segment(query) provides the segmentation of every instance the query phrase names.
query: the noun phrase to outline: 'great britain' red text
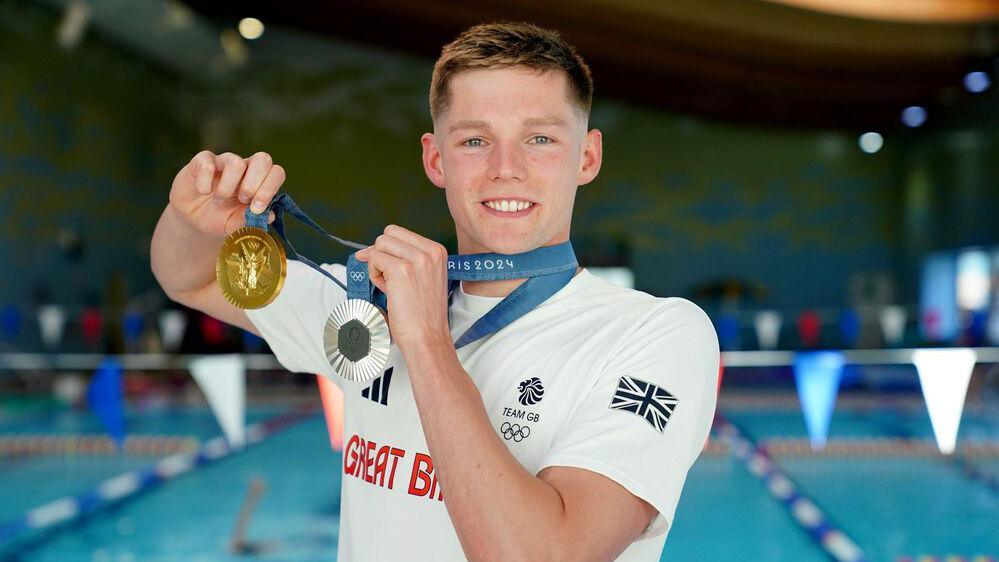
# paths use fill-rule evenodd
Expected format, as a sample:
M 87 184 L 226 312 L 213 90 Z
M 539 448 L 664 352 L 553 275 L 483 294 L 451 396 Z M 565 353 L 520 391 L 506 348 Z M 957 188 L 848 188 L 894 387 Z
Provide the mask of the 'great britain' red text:
M 406 450 L 384 444 L 380 446 L 375 442 L 354 435 L 350 438 L 344 451 L 344 474 L 358 478 L 370 484 L 389 489 L 394 489 L 396 470 L 400 459 L 406 456 Z M 443 494 L 435 474 L 432 458 L 427 454 L 415 453 L 407 493 L 411 495 L 432 499 L 443 500 Z

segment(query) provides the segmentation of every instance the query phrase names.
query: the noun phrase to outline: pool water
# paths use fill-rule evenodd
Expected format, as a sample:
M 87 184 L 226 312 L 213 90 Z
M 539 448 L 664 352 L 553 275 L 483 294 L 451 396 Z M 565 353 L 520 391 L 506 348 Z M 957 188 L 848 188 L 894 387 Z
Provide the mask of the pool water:
M 246 450 L 193 471 L 73 523 L 45 532 L 38 532 L 0 546 L 0 560 L 23 562 L 73 561 L 128 562 L 189 561 L 213 562 L 248 559 L 228 553 L 228 542 L 250 481 L 261 477 L 266 486 L 246 533 L 249 539 L 269 544 L 272 548 L 255 559 L 311 562 L 336 560 L 341 456 L 330 449 L 324 420 L 317 414 L 294 424 Z M 999 555 L 999 493 L 985 482 L 972 478 L 947 458 L 774 456 L 776 463 L 831 521 L 859 545 L 870 560 L 896 561 L 900 556 Z M 661 560 L 690 560 L 802 562 L 831 560 L 828 554 L 804 531 L 743 462 L 730 453 L 702 455 L 689 474 Z M 0 459 L 0 523 L 21 516 L 26 510 L 59 497 L 84 492 L 111 476 L 152 463 L 154 456 L 60 454 Z M 865 412 L 836 411 L 830 437 L 847 436 L 931 438 L 932 432 L 924 413 L 885 409 Z M 193 435 L 205 440 L 220 433 L 211 413 L 201 408 L 173 408 L 154 411 L 129 411 L 127 422 L 131 433 Z M 99 422 L 83 411 L 25 411 L 0 417 L 0 434 L 100 432 Z M 725 417 L 758 443 L 774 437 L 805 437 L 805 428 L 799 412 L 792 410 L 725 410 Z M 966 413 L 961 436 L 995 437 L 994 421 Z M 999 475 L 999 458 L 978 458 L 973 461 L 979 472 Z M 250 409 L 248 422 L 259 421 L 287 411 L 278 407 Z

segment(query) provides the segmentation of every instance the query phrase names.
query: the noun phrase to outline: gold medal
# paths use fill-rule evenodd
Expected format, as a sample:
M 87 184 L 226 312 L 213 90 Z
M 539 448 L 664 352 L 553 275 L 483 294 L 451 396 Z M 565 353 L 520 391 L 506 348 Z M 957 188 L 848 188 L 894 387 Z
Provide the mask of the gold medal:
M 260 228 L 245 226 L 227 236 L 219 252 L 216 265 L 217 281 L 226 300 L 233 305 L 242 309 L 256 309 L 264 307 L 274 300 L 283 287 L 287 271 L 287 262 L 284 248 L 271 233 Z

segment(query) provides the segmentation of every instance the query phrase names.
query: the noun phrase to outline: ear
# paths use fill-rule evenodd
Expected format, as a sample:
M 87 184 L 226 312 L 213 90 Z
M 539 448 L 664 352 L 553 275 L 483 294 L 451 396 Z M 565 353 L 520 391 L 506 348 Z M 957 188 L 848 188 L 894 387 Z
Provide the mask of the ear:
M 433 133 L 424 133 L 421 138 L 422 148 L 422 159 L 425 172 L 429 180 L 436 186 L 440 188 L 445 188 L 443 167 L 442 166 L 441 155 L 437 147 L 436 138 Z
M 597 129 L 592 129 L 586 135 L 582 148 L 583 153 L 580 162 L 580 166 L 577 176 L 577 185 L 581 186 L 586 184 L 593 180 L 597 175 L 601 167 L 602 161 L 602 133 Z

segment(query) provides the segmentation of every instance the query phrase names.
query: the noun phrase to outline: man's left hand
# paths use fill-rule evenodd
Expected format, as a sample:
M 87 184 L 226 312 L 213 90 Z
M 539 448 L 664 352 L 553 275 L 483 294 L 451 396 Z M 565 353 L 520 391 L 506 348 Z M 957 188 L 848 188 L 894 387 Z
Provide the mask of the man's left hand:
M 429 341 L 451 341 L 447 313 L 447 266 L 448 250 L 442 245 L 398 225 L 388 225 L 371 246 L 354 254 L 357 259 L 368 264 L 369 276 L 374 285 L 387 295 L 389 328 L 394 341 L 403 353 L 412 345 L 422 345 Z

